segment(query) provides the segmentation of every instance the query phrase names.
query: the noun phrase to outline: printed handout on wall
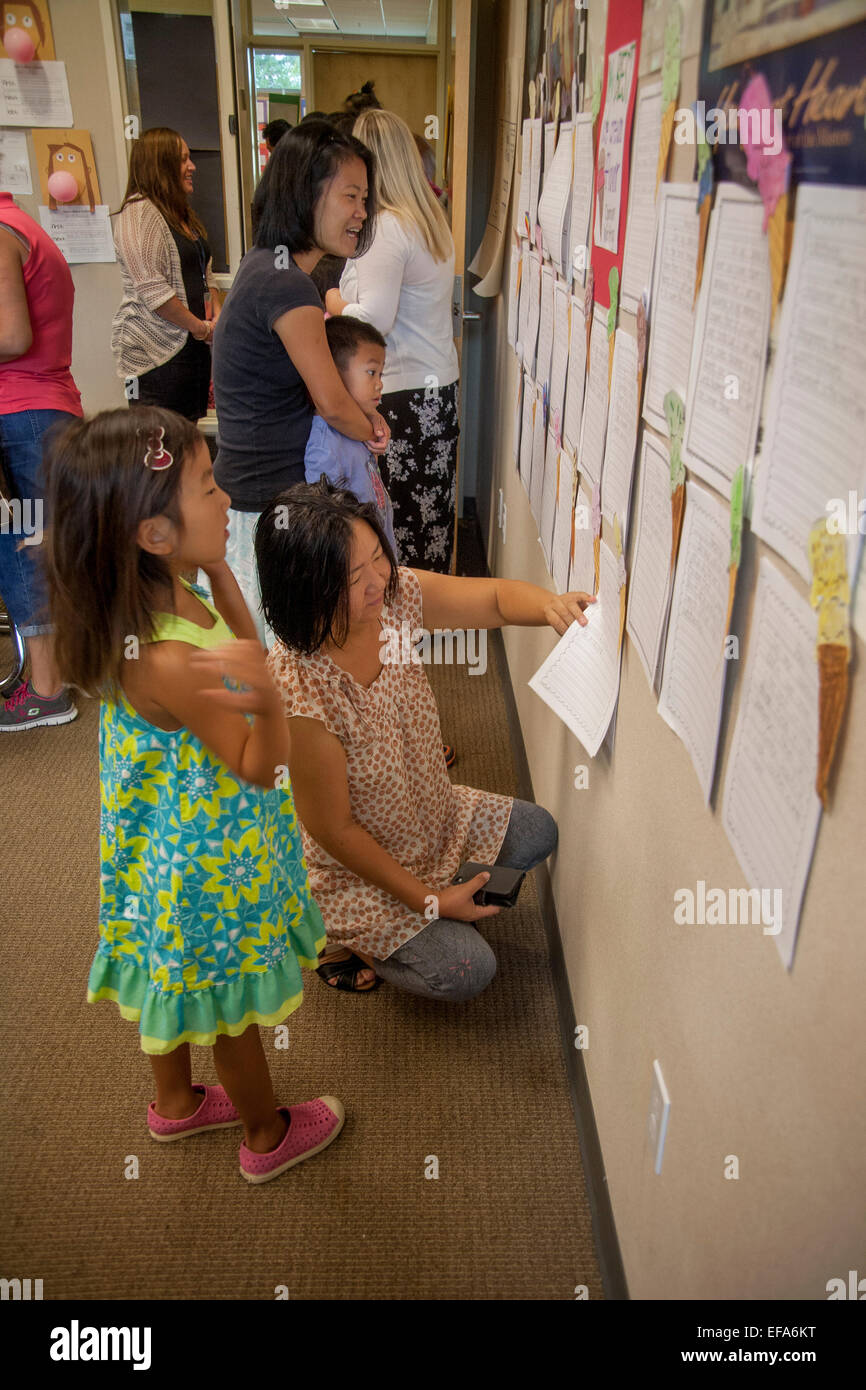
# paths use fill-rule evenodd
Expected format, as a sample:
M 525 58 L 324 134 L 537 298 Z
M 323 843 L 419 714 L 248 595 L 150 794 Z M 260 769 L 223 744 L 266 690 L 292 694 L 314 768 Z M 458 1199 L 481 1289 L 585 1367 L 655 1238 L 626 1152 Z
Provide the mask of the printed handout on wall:
M 595 230 L 594 235 L 596 244 L 615 255 L 619 252 L 618 240 L 623 182 L 624 152 L 628 131 L 627 118 L 635 69 L 636 44 L 632 41 L 609 55 L 607 89 L 604 113 L 600 130 L 598 147 Z

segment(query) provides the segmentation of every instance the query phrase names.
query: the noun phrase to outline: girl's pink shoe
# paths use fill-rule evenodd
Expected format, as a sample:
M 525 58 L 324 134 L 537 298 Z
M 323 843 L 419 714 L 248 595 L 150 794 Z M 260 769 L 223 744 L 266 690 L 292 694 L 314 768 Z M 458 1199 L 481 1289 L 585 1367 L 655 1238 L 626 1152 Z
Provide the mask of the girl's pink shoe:
M 241 1118 L 221 1085 L 210 1086 L 194 1083 L 193 1090 L 204 1095 L 202 1103 L 192 1115 L 178 1120 L 169 1119 L 159 1115 L 151 1102 L 148 1108 L 148 1124 L 151 1137 L 161 1142 L 169 1142 L 192 1134 L 220 1128 L 233 1127 L 242 1124 Z
M 345 1112 L 342 1104 L 336 1097 L 324 1096 L 311 1101 L 289 1107 L 285 1106 L 277 1107 L 291 1122 L 285 1136 L 278 1148 L 266 1153 L 254 1153 L 243 1142 L 240 1148 L 240 1172 L 247 1181 L 258 1184 L 269 1181 L 296 1164 L 318 1153 L 337 1137 L 344 1124 Z

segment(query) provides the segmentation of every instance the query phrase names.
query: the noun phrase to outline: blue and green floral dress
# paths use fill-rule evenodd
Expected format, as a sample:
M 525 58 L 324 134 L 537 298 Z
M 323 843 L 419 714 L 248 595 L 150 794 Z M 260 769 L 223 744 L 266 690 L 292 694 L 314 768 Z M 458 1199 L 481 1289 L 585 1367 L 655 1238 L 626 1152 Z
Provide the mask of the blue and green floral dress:
M 123 1017 L 138 1021 L 143 1052 L 164 1055 L 183 1043 L 212 1044 L 219 1034 L 239 1035 L 251 1024 L 277 1025 L 300 1005 L 303 991 L 300 965 L 313 969 L 326 940 L 320 912 L 311 896 L 291 788 L 268 790 L 239 779 L 187 729 L 165 732 L 145 721 L 121 695 L 119 703 L 102 702 L 100 717 L 101 860 L 100 942 L 90 973 L 87 1000 L 114 999 Z M 179 640 L 204 649 L 234 638 L 224 620 L 197 588 L 193 590 L 216 621 L 210 630 L 170 614 L 158 616 L 155 640 Z

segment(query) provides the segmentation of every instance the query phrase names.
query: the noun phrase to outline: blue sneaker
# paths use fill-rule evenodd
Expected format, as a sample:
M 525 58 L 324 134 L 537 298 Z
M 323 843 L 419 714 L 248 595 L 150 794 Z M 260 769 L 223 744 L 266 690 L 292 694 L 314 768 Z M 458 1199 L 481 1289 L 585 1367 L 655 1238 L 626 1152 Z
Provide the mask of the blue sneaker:
M 12 694 L 5 699 L 0 710 L 0 732 L 20 730 L 40 726 L 58 725 L 76 719 L 78 711 L 71 698 L 68 689 L 64 688 L 56 697 L 49 699 L 41 695 L 33 689 L 28 680 L 18 685 Z

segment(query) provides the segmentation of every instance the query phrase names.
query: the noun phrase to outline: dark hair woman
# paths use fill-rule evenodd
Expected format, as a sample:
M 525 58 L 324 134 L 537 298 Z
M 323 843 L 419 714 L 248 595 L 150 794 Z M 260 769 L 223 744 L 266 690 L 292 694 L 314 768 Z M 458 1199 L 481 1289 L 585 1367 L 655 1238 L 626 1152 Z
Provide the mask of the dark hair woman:
M 123 299 L 113 321 L 112 344 L 119 376 L 136 379 L 128 393 L 131 407 L 150 405 L 171 409 L 194 422 L 206 413 L 211 371 L 210 344 L 218 311 L 210 252 L 204 227 L 189 203 L 195 169 L 187 144 L 178 133 L 165 127 L 147 130 L 132 146 L 128 184 L 115 229 L 115 243 L 123 280 Z
M 529 870 L 554 850 L 557 827 L 548 812 L 529 803 L 451 783 L 445 770 L 437 709 L 415 643 L 426 631 L 549 625 L 562 634 L 594 599 L 583 592 L 556 596 L 534 585 L 499 579 L 468 579 L 397 567 L 373 508 L 322 480 L 279 495 L 260 516 L 255 539 L 265 613 L 277 637 L 267 659 L 291 728 L 289 766 L 312 891 L 324 918 L 331 960 L 319 970 L 339 988 L 361 991 L 380 977 L 411 993 L 446 1000 L 469 999 L 486 987 L 496 970 L 496 957 L 471 924 L 498 911 L 472 900 L 487 879 L 478 875 L 457 886 L 452 881 L 460 862 L 471 861 Z
M 324 253 L 347 258 L 364 252 L 372 237 L 375 217 L 372 155 L 359 141 L 339 133 L 325 121 L 309 121 L 283 136 L 269 160 L 253 201 L 255 247 L 245 255 L 224 305 L 214 341 L 214 382 L 219 428 L 215 471 L 219 484 L 231 496 L 229 561 L 266 644 L 253 549 L 253 528 L 258 515 L 278 492 L 304 480 L 304 455 L 315 409 L 329 425 L 353 439 L 365 441 L 373 453 L 383 453 L 391 432 L 376 410 L 367 416 L 346 390 L 328 347 L 321 301 L 310 275 Z

